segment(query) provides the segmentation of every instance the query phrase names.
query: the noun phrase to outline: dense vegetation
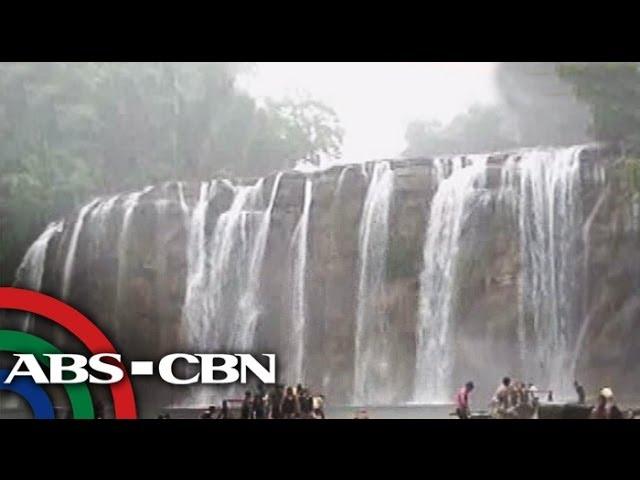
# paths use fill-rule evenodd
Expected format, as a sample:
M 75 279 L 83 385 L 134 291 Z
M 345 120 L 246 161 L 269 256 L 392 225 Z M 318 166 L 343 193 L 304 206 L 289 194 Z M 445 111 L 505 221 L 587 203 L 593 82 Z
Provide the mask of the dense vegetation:
M 596 141 L 615 142 L 621 145 L 626 152 L 632 155 L 640 155 L 640 64 L 634 63 L 597 63 L 595 64 L 569 64 L 559 65 L 558 70 L 559 76 L 571 84 L 576 96 L 589 107 L 592 117 L 590 128 L 590 134 Z
M 507 129 L 507 119 L 506 114 L 501 108 L 494 106 L 474 105 L 468 111 L 457 116 L 446 126 L 436 121 L 412 121 L 407 128 L 405 135 L 407 147 L 403 154 L 408 157 L 413 157 L 448 154 L 456 154 L 476 152 L 487 152 L 507 149 L 515 146 L 516 142 Z
M 627 179 L 635 196 L 640 195 L 640 63 L 606 63 L 582 64 L 565 64 L 558 67 L 559 76 L 571 84 L 577 97 L 589 106 L 592 117 L 590 133 L 596 141 L 614 142 L 621 146 L 627 167 Z
M 0 284 L 11 284 L 15 270 L 25 250 L 49 221 L 66 213 L 95 195 L 135 188 L 170 179 L 203 179 L 218 175 L 258 175 L 289 166 L 301 158 L 315 163 L 323 155 L 339 156 L 343 133 L 335 114 L 329 107 L 312 100 L 268 102 L 263 107 L 236 86 L 236 77 L 252 65 L 225 63 L 2 63 L 0 69 Z
M 495 105 L 473 107 L 467 112 L 458 116 L 448 125 L 422 121 L 413 122 L 406 130 L 407 150 L 403 153 L 407 156 L 436 155 L 446 153 L 476 152 L 502 150 L 517 147 L 545 145 L 569 145 L 593 140 L 616 143 L 623 146 L 628 153 L 635 154 L 640 150 L 640 68 L 638 63 L 523 63 L 514 62 L 498 64 L 495 77 L 500 101 Z
M 166 180 L 198 180 L 220 175 L 259 175 L 290 166 L 300 158 L 317 163 L 322 156 L 339 157 L 343 133 L 334 110 L 312 99 L 259 103 L 236 86 L 237 76 L 253 67 L 249 64 L 217 63 L 1 63 L 0 68 L 0 284 L 9 284 L 26 248 L 52 219 L 60 217 L 95 195 L 136 188 Z M 494 105 L 476 105 L 444 125 L 430 121 L 415 121 L 407 127 L 405 156 L 424 156 L 451 153 L 494 151 L 524 146 L 573 144 L 593 140 L 618 143 L 628 155 L 629 178 L 640 192 L 640 87 L 639 63 L 500 63 L 495 76 L 500 101 Z

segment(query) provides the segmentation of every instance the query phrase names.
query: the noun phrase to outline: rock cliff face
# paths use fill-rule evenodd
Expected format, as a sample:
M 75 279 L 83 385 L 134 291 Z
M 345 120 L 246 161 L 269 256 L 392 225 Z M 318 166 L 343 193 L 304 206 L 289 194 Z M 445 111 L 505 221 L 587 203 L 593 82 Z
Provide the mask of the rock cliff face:
M 92 318 L 128 358 L 154 358 L 175 351 L 276 352 L 282 381 L 293 383 L 291 362 L 299 362 L 303 381 L 335 403 L 390 403 L 449 400 L 457 384 L 472 378 L 479 387 L 477 397 L 487 397 L 505 373 L 569 395 L 574 374 L 591 390 L 607 382 L 621 395 L 636 396 L 640 390 L 640 201 L 625 180 L 625 165 L 611 149 L 587 147 L 578 149 L 534 151 L 440 159 L 388 160 L 390 188 L 387 195 L 371 191 L 379 162 L 335 167 L 315 173 L 283 172 L 262 179 L 214 180 L 202 184 L 172 183 L 100 200 L 71 217 L 30 250 L 17 274 L 17 284 L 62 297 Z M 171 390 L 151 382 L 151 389 L 136 379 L 144 413 L 161 404 L 211 401 L 192 388 Z M 477 176 L 463 180 L 464 172 L 475 165 Z M 360 376 L 361 392 L 356 392 L 356 376 Z

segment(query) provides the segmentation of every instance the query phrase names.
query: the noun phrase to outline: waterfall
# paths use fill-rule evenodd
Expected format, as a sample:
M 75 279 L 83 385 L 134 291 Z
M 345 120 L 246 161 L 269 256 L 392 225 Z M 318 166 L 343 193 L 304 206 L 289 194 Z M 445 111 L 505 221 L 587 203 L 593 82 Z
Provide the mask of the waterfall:
M 598 184 L 609 158 L 590 151 L 581 169 L 580 148 L 526 149 L 490 156 L 459 156 L 431 161 L 378 161 L 310 173 L 282 172 L 260 179 L 217 179 L 201 183 L 166 182 L 148 194 L 152 187 L 136 192 L 110 193 L 70 212 L 64 222 L 51 223 L 26 253 L 16 274 L 16 282 L 37 290 L 58 279 L 62 296 L 95 313 L 97 322 L 136 354 L 145 351 L 152 340 L 161 351 L 258 353 L 272 351 L 278 352 L 279 380 L 290 384 L 305 383 L 337 402 L 382 406 L 411 400 L 421 404 L 450 402 L 458 381 L 475 380 L 483 391 L 504 374 L 553 390 L 557 400 L 572 392 L 573 373 L 580 351 L 591 380 L 598 376 L 589 369 L 597 359 L 589 350 L 603 340 L 594 328 L 604 324 L 610 294 L 625 302 L 626 291 L 588 291 L 603 283 L 586 275 L 601 266 L 620 283 L 637 268 L 616 256 L 609 271 L 607 241 L 621 242 L 617 255 L 629 255 L 635 236 L 628 230 L 639 217 L 640 203 L 623 203 L 627 188 L 618 187 L 618 165 L 611 170 L 607 185 Z M 214 404 L 227 390 L 217 385 L 214 391 L 200 385 L 184 395 L 185 402 Z M 137 314 L 146 321 L 162 321 L 150 325 L 135 322 Z M 626 322 L 626 310 L 618 315 Z
M 101 202 L 93 211 L 90 217 L 92 221 L 97 223 L 96 235 L 104 235 L 106 232 L 106 228 L 105 223 L 120 196 L 121 195 L 117 194 Z
M 524 340 L 529 347 L 525 355 L 525 373 L 537 383 L 548 382 L 547 387 L 554 391 L 556 398 L 568 397 L 572 391 L 570 374 L 573 330 L 580 313 L 579 306 L 580 263 L 578 257 L 582 233 L 582 216 L 580 170 L 580 154 L 583 147 L 573 147 L 557 150 L 538 150 L 524 152 L 520 162 L 521 177 L 520 198 L 520 232 L 522 273 L 521 296 L 522 308 L 521 329 L 528 335 Z
M 189 208 L 185 198 L 184 191 L 184 183 L 182 182 L 177 182 L 178 196 L 181 209 L 186 217 L 188 217 L 189 212 Z
M 187 273 L 185 298 L 182 311 L 182 319 L 189 336 L 190 346 L 199 347 L 205 339 L 204 328 L 209 317 L 207 295 L 206 252 L 205 232 L 207 211 L 210 199 L 215 196 L 217 189 L 217 180 L 210 183 L 205 182 L 201 183 L 198 200 L 192 212 L 189 222 L 187 244 Z
M 264 179 L 259 179 L 254 185 L 235 185 L 225 179 L 201 184 L 198 201 L 191 211 L 187 244 L 187 274 L 185 299 L 182 310 L 183 327 L 188 336 L 189 348 L 202 351 L 250 351 L 254 348 L 257 323 L 261 312 L 260 299 L 261 274 L 273 210 L 282 176 L 280 172 L 275 178 L 266 208 L 264 208 Z M 228 188 L 234 195 L 229 208 L 219 215 L 209 239 L 206 233 L 207 212 L 218 193 Z M 205 403 L 211 401 L 205 388 L 199 387 L 193 391 L 190 401 Z M 217 388 L 214 393 L 221 394 L 223 390 Z
M 263 191 L 264 179 L 260 179 L 253 185 L 234 185 L 227 181 L 222 182 L 233 191 L 233 200 L 229 209 L 220 215 L 207 248 L 209 252 L 208 263 L 209 272 L 208 287 L 210 291 L 208 312 L 212 322 L 207 328 L 207 336 L 217 348 L 232 349 L 239 348 L 237 332 L 237 311 L 240 299 L 247 288 L 251 273 L 249 255 L 252 243 L 255 239 L 257 214 L 263 202 Z
M 124 284 L 128 268 L 128 257 L 127 253 L 130 237 L 129 233 L 134 212 L 142 196 L 152 190 L 153 186 L 147 186 L 144 190 L 131 193 L 125 197 L 123 204 L 124 211 L 121 230 L 119 235 L 117 247 L 118 259 L 118 273 L 117 277 L 115 309 L 116 313 L 115 318 L 116 323 L 119 327 L 119 321 L 118 316 Z
M 368 178 L 367 166 L 368 165 L 364 162 L 360 164 L 360 168 L 362 176 L 366 178 Z
M 520 166 L 521 152 L 516 152 L 508 156 L 501 168 L 500 183 L 500 187 L 498 192 L 497 201 L 501 214 L 507 216 L 507 223 L 514 231 L 519 232 L 522 219 L 520 215 L 520 193 L 521 185 Z M 528 348 L 524 321 L 525 315 L 523 302 L 519 300 L 522 298 L 522 281 L 518 281 L 518 304 L 517 302 L 518 318 L 516 328 L 518 343 L 518 352 L 520 365 L 524 365 L 527 361 L 527 352 Z
M 578 361 L 583 348 L 586 337 L 590 329 L 593 313 L 589 311 L 588 303 L 589 267 L 591 242 L 590 238 L 592 226 L 596 217 L 610 194 L 610 185 L 605 183 L 604 169 L 599 168 L 597 179 L 604 187 L 590 213 L 586 217 L 582 229 L 583 263 L 584 286 L 583 305 L 582 314 L 584 318 L 581 323 L 573 351 L 570 370 L 572 373 L 571 378 L 576 379 Z
M 348 172 L 352 167 L 351 166 L 347 166 L 342 169 L 337 181 L 336 187 L 334 191 L 334 202 L 338 199 L 342 190 L 345 177 Z
M 292 281 L 291 330 L 289 334 L 289 342 L 287 368 L 287 380 L 290 384 L 297 383 L 305 383 L 305 364 L 304 360 L 305 350 L 305 339 L 307 315 L 306 306 L 306 277 L 308 228 L 310 208 L 312 200 L 312 181 L 307 177 L 304 186 L 304 193 L 303 210 L 293 233 L 291 250 L 292 254 Z
M 392 392 L 384 388 L 386 377 L 393 374 L 388 337 L 390 319 L 385 311 L 385 291 L 386 267 L 389 233 L 388 217 L 394 182 L 394 177 L 389 162 L 379 162 L 374 165 L 373 171 L 366 195 L 359 230 L 359 257 L 360 262 L 356 320 L 355 347 L 354 402 L 361 404 L 384 402 Z
M 50 239 L 57 233 L 62 231 L 64 223 L 63 221 L 49 223 L 44 231 L 29 248 L 17 270 L 16 275 L 16 283 L 26 288 L 36 291 L 40 291 L 44 270 L 47 250 Z
M 68 299 L 70 283 L 73 272 L 78 241 L 80 233 L 84 223 L 85 217 L 90 210 L 100 201 L 96 199 L 85 205 L 80 209 L 69 243 L 63 269 L 62 290 L 62 299 L 64 300 Z
M 49 224 L 44 231 L 29 248 L 17 270 L 15 284 L 23 288 L 27 288 L 34 291 L 40 291 L 44 272 L 48 245 L 52 237 L 63 231 L 64 221 L 57 221 Z M 28 313 L 25 317 L 25 324 L 24 329 L 28 331 L 31 321 L 32 316 Z
M 442 180 L 432 200 L 423 249 L 423 269 L 420 275 L 420 286 L 419 307 L 416 337 L 417 346 L 416 357 L 415 400 L 421 403 L 439 403 L 449 401 L 452 395 L 452 376 L 455 351 L 454 336 L 456 273 L 460 244 L 461 230 L 473 206 L 476 185 L 485 171 L 486 157 L 472 158 L 471 165 L 467 166 L 460 160 L 452 162 L 452 171 L 448 178 Z
M 187 246 L 188 271 L 186 293 L 182 317 L 193 348 L 216 349 L 250 350 L 253 346 L 260 306 L 259 301 L 260 279 L 272 213 L 282 174 L 277 174 L 267 206 L 263 209 L 263 197 L 264 179 L 260 179 L 253 185 L 234 185 L 225 180 L 202 184 L 198 201 L 191 214 Z M 233 194 L 233 199 L 229 208 L 219 216 L 210 239 L 206 237 L 205 227 L 209 203 L 222 188 L 229 188 Z
M 519 194 L 520 189 L 519 176 L 519 162 L 520 156 L 517 154 L 511 154 L 506 159 L 501 169 L 500 188 L 498 194 L 498 204 L 504 209 L 504 213 L 508 213 L 510 218 L 518 220 Z
M 107 229 L 107 221 L 110 217 L 120 196 L 118 193 L 117 195 L 101 200 L 98 205 L 94 208 L 89 216 L 88 221 L 92 235 L 93 245 L 96 252 L 100 251 L 106 243 Z
M 247 275 L 246 290 L 241 294 L 236 317 L 236 326 L 232 342 L 240 351 L 245 351 L 253 347 L 258 318 L 261 312 L 260 297 L 261 274 L 263 265 L 266 246 L 271 223 L 271 217 L 283 172 L 279 172 L 275 177 L 269 202 L 260 222 L 256 236 L 250 251 Z

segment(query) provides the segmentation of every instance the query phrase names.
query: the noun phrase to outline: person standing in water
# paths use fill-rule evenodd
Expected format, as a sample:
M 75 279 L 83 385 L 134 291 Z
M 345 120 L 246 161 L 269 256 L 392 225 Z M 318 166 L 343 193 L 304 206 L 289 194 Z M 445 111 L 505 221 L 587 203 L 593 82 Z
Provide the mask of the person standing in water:
M 608 419 L 620 419 L 624 418 L 623 414 L 616 404 L 615 399 L 613 392 L 610 388 L 607 387 L 602 389 L 601 395 L 605 397 L 606 401 L 606 410 Z
M 574 382 L 574 387 L 578 396 L 578 404 L 584 405 L 586 401 L 586 397 L 584 387 L 581 385 L 579 383 L 576 379 Z
M 309 393 L 309 390 L 303 388 L 300 393 L 298 397 L 298 401 L 300 412 L 300 418 L 310 418 L 312 413 L 312 398 Z
M 508 377 L 504 377 L 501 384 L 498 388 L 495 393 L 494 398 L 495 403 L 500 407 L 505 409 L 509 407 L 510 394 L 511 384 L 511 379 Z
M 538 390 L 534 383 L 529 383 L 527 389 L 529 393 L 529 395 L 531 399 L 532 404 L 537 404 L 539 399 L 538 398 Z
M 242 403 L 241 410 L 241 419 L 253 419 L 253 408 L 252 395 L 250 391 L 245 391 L 245 397 Z
M 282 404 L 284 395 L 283 391 L 283 387 L 281 384 L 277 384 L 274 390 L 272 390 L 269 401 L 270 407 L 270 417 L 273 419 L 281 419 L 283 415 L 282 414 Z
M 539 405 L 538 389 L 537 388 L 531 381 L 527 386 L 527 390 L 530 401 L 531 406 L 533 410 L 533 415 L 535 415 Z
M 492 415 L 495 417 L 501 418 L 505 416 L 510 406 L 511 381 L 510 377 L 504 377 L 501 382 L 492 399 L 491 404 Z
M 620 409 L 616 405 L 613 393 L 611 389 L 607 387 L 601 389 L 598 396 L 598 404 L 592 409 L 590 417 L 592 419 L 622 419 L 624 417 Z
M 219 411 L 217 417 L 216 415 L 216 419 L 230 419 L 229 412 L 228 404 L 227 400 L 223 400 L 221 409 Z
M 288 419 L 296 418 L 297 414 L 299 410 L 297 404 L 297 399 L 293 391 L 293 387 L 287 387 L 285 395 L 282 402 L 281 412 L 283 416 L 283 418 Z
M 216 414 L 216 407 L 212 405 L 200 415 L 200 419 L 214 419 Z
M 597 404 L 592 410 L 590 416 L 591 419 L 607 419 L 607 411 L 606 406 L 607 400 L 605 396 L 601 392 L 598 396 Z
M 324 395 L 321 395 L 313 397 L 312 402 L 313 400 L 313 414 L 315 418 L 324 419 L 325 419 L 324 406 Z
M 265 404 L 264 395 L 261 389 L 255 395 L 253 399 L 252 412 L 253 410 L 253 418 L 258 419 L 262 419 L 266 418 L 265 411 Z
M 469 395 L 474 388 L 474 383 L 471 381 L 469 381 L 460 389 L 456 395 L 456 413 L 459 419 L 468 419 L 470 416 Z

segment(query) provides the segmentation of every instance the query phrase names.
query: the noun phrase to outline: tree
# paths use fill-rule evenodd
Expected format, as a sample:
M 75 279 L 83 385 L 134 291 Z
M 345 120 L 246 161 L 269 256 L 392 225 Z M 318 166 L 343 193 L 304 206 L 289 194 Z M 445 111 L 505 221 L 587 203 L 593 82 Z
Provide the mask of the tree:
M 285 141 L 288 147 L 287 157 L 291 165 L 298 160 L 305 160 L 313 164 L 318 165 L 323 157 L 334 158 L 340 158 L 341 147 L 344 133 L 337 116 L 334 110 L 320 102 L 306 98 L 298 101 L 290 99 L 277 102 L 267 102 L 267 110 L 275 119 L 277 136 Z
M 91 63 L 0 63 L 0 230 L 0 284 L 9 284 L 25 250 L 49 221 L 64 215 L 93 196 L 137 188 L 168 180 L 203 180 L 218 175 L 236 176 L 261 175 L 289 166 L 296 157 L 315 158 L 322 153 L 339 157 L 343 134 L 334 112 L 320 103 L 307 99 L 299 104 L 294 101 L 260 107 L 255 100 L 235 86 L 235 77 L 253 66 L 245 63 Z
M 595 140 L 622 144 L 626 150 L 636 155 L 640 154 L 640 63 L 583 63 L 581 64 L 562 64 L 558 66 L 558 74 L 571 85 L 577 96 L 589 107 L 591 114 L 590 130 Z
M 495 71 L 495 81 L 500 99 L 500 103 L 507 116 L 506 121 L 513 137 L 519 146 L 557 145 L 567 145 L 583 143 L 590 140 L 588 129 L 590 118 L 587 106 L 576 97 L 569 84 L 557 72 L 558 63 L 546 62 L 504 62 L 498 64 Z
M 596 140 L 604 142 L 617 144 L 622 147 L 626 165 L 626 176 L 632 191 L 636 196 L 640 191 L 640 63 L 574 63 L 558 65 L 558 74 L 572 86 L 577 96 L 588 105 L 591 113 L 590 131 Z
M 471 107 L 466 113 L 459 115 L 449 124 L 444 126 L 431 122 L 414 122 L 407 130 L 406 136 L 408 145 L 405 155 L 439 154 L 502 150 L 517 147 L 533 147 L 541 145 L 557 146 L 584 143 L 591 140 L 589 128 L 591 116 L 587 103 L 575 93 L 571 83 L 557 72 L 558 64 L 549 62 L 505 62 L 497 64 L 495 72 L 495 83 L 500 99 L 496 105 Z
M 474 105 L 468 111 L 457 116 L 447 125 L 432 121 L 423 122 L 415 121 L 409 124 L 405 136 L 407 147 L 403 155 L 408 157 L 442 155 L 447 154 L 475 153 L 488 152 L 511 148 L 515 145 L 515 140 L 509 137 L 506 127 L 505 113 L 497 106 Z

